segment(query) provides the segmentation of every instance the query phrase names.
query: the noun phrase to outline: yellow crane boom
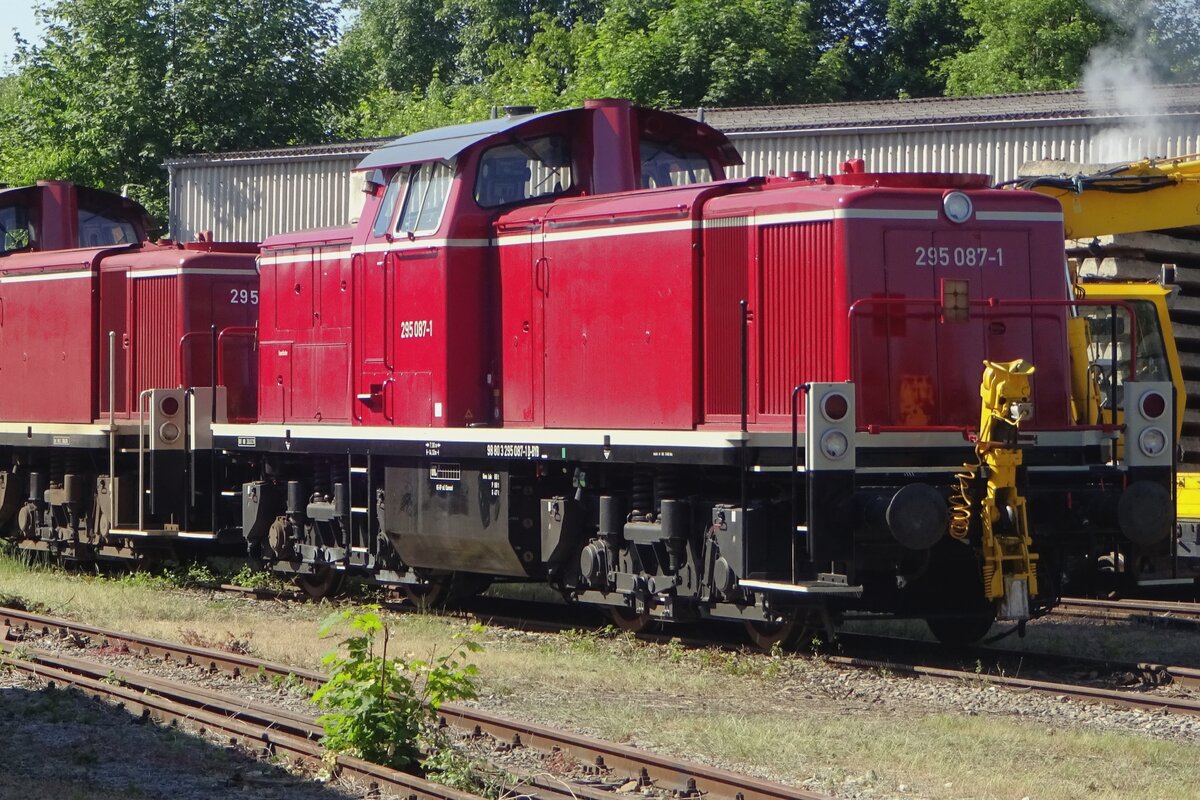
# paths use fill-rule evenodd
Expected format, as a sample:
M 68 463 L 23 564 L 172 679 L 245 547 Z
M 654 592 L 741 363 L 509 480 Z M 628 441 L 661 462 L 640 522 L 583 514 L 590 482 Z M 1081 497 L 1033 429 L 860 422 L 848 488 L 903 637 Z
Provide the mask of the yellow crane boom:
M 1146 159 L 1130 164 L 1091 167 L 1059 161 L 1040 161 L 1025 165 L 1021 171 L 1027 174 L 1007 184 L 1055 197 L 1063 207 L 1066 237 L 1073 239 L 1086 239 L 1107 234 L 1131 233 L 1200 225 L 1200 153 L 1172 159 Z M 1139 195 L 1134 203 L 1128 195 Z

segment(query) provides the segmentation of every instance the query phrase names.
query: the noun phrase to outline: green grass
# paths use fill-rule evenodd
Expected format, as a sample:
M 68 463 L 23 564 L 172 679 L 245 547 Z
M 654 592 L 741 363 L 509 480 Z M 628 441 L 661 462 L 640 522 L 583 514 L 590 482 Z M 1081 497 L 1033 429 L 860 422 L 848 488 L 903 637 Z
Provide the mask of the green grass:
M 805 680 L 807 673 L 826 669 L 804 653 L 773 658 L 718 650 L 692 650 L 670 643 L 655 646 L 607 628 L 552 635 L 489 629 L 474 637 L 486 648 L 474 658 L 481 671 L 481 694 L 489 708 L 551 724 L 572 724 L 605 738 L 651 744 L 688 757 L 761 774 L 775 774 L 813 788 L 877 798 L 920 797 L 932 800 L 1050 798 L 1176 798 L 1200 796 L 1200 766 L 1196 745 L 998 715 L 976 716 L 923 707 L 889 698 L 880 703 L 813 690 Z M 0 558 L 0 592 L 82 621 L 179 641 L 185 632 L 217 641 L 235 634 L 256 656 L 313 669 L 333 644 L 316 636 L 319 623 L 329 612 L 328 606 L 270 603 L 198 591 L 168 591 L 134 581 L 65 574 L 29 566 L 11 558 Z M 444 651 L 452 634 L 464 630 L 467 622 L 428 614 L 388 615 L 396 655 Z M 1113 647 L 1114 630 L 1100 629 L 1095 647 Z

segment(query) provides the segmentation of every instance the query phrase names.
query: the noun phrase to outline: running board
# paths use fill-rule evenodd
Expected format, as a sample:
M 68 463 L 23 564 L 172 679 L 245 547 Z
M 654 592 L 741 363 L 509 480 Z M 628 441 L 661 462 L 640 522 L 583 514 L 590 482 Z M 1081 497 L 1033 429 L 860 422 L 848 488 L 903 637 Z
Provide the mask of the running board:
M 833 594 L 860 597 L 863 591 L 862 586 L 853 586 L 823 581 L 805 581 L 797 583 L 788 583 L 772 581 L 742 579 L 736 584 L 740 588 L 756 591 L 766 591 L 805 594 Z
M 182 531 L 159 529 L 113 528 L 108 531 L 108 535 L 154 538 L 170 538 L 212 540 L 216 538 L 215 534 L 211 532 Z

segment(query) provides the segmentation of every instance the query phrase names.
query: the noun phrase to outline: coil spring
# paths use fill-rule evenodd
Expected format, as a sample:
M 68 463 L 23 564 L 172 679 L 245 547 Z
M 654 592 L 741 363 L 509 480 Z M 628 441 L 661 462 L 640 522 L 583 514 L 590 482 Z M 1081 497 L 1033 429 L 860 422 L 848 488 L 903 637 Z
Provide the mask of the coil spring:
M 681 497 L 683 492 L 683 481 L 678 469 L 671 467 L 661 467 L 654 478 L 654 511 L 659 512 L 661 508 L 662 499 L 677 499 Z
M 996 562 L 986 558 L 982 570 L 983 587 L 985 587 L 985 592 L 992 584 L 992 580 L 995 573 L 996 566 Z
M 52 485 L 57 485 L 61 486 L 68 466 L 65 454 L 60 451 L 52 451 L 50 455 L 49 472 L 49 480 Z
M 313 464 L 312 471 L 312 490 L 313 494 L 318 494 L 322 496 L 326 496 L 330 495 L 331 480 L 331 466 L 328 459 L 319 459 Z
M 654 499 L 654 483 L 651 474 L 640 472 L 633 475 L 632 480 L 630 497 L 631 501 L 630 512 L 631 519 L 636 516 L 644 517 L 653 511 Z
M 983 460 L 977 460 L 974 464 L 964 463 L 962 468 L 955 476 L 958 481 L 957 491 L 951 495 L 949 532 L 952 537 L 960 541 L 966 541 L 968 537 L 972 513 L 972 484 L 977 479 Z

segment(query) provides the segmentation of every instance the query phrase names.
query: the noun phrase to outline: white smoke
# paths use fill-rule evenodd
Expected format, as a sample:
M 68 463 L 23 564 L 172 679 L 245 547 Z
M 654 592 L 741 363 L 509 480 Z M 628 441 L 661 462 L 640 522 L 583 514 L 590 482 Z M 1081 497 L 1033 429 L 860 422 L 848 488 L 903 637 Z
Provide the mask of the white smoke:
M 1095 163 L 1127 163 L 1145 158 L 1166 156 L 1161 115 L 1167 111 L 1153 87 L 1162 81 L 1152 55 L 1155 51 L 1156 29 L 1179 10 L 1168 6 L 1195 6 L 1194 0 L 1135 0 L 1129 3 L 1118 0 L 1088 0 L 1096 10 L 1115 21 L 1128 37 L 1119 45 L 1102 45 L 1090 51 L 1081 83 L 1093 112 L 1098 116 L 1115 118 L 1106 129 L 1093 137 L 1091 159 Z

